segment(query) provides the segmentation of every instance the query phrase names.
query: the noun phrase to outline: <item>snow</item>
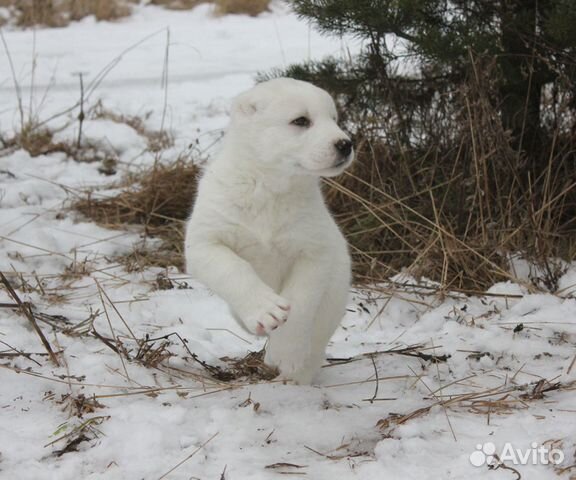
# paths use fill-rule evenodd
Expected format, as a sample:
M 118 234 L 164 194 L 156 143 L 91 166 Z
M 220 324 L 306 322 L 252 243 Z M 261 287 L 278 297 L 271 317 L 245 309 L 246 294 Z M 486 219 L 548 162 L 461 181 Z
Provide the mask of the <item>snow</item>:
M 288 472 L 316 480 L 401 478 L 406 479 L 515 478 L 513 471 L 471 465 L 470 456 L 485 442 L 493 442 L 500 453 L 508 442 L 521 451 L 552 442 L 566 455 L 562 465 L 512 465 L 526 479 L 571 478 L 576 448 L 575 367 L 576 315 L 576 265 L 568 265 L 559 282 L 559 294 L 529 293 L 524 283 L 500 282 L 481 296 L 437 295 L 431 282 L 405 287 L 374 286 L 351 292 L 349 311 L 327 352 L 332 361 L 323 368 L 316 386 L 299 386 L 275 382 L 217 381 L 189 357 L 189 351 L 208 364 L 223 366 L 222 357 L 241 357 L 264 346 L 234 323 L 223 301 L 176 269 L 128 272 L 117 259 L 143 241 L 137 231 L 112 231 L 80 218 L 66 207 L 87 188 L 107 187 L 130 169 L 156 160 L 146 149 L 146 139 L 127 125 L 104 119 L 86 120 L 83 139 L 109 149 L 119 158 L 119 172 L 111 177 L 98 173 L 98 163 L 78 163 L 58 153 L 33 157 L 20 150 L 0 157 L 0 267 L 22 300 L 32 302 L 36 315 L 60 326 L 56 329 L 41 321 L 40 326 L 64 363 L 54 366 L 25 316 L 10 308 L 0 307 L 0 479 L 16 479 L 275 479 Z M 257 18 L 238 16 L 214 17 L 208 5 L 186 12 L 167 11 L 152 6 L 138 8 L 132 17 L 113 23 L 97 23 L 91 18 L 62 29 L 4 30 L 26 103 L 34 83 L 32 114 L 44 120 L 74 104 L 79 99 L 77 72 L 84 72 L 87 86 L 114 57 L 122 57 L 87 100 L 87 109 L 100 99 L 107 108 L 126 115 L 150 113 L 146 124 L 153 129 L 161 126 L 165 92 L 161 86 L 169 27 L 167 126 L 175 139 L 175 146 L 163 154 L 168 158 L 198 139 L 206 149 L 225 124 L 230 98 L 251 85 L 256 72 L 359 48 L 353 40 L 320 37 L 281 5 Z M 136 339 L 169 336 L 171 357 L 156 368 L 123 358 L 102 341 L 81 331 L 91 318 L 100 337 L 117 338 L 136 356 Z M 9 68 L 5 57 L 0 62 L 0 129 L 5 135 L 18 128 L 19 120 Z M 76 139 L 76 109 L 50 123 L 62 127 L 55 140 Z M 57 438 L 84 424 L 86 439 L 73 451 L 57 455 L 68 442 Z M 388 351 L 418 345 L 422 354 L 450 357 L 439 362 Z M 78 417 L 72 399 L 82 396 L 96 404 Z M 541 378 L 563 386 L 536 396 L 534 388 Z M 168 275 L 177 288 L 162 291 L 155 287 L 158 273 Z M 471 393 L 470 399 L 442 405 L 440 401 Z M 13 303 L 6 290 L 0 289 L 0 303 Z M 35 35 L 36 65 L 32 81 L 32 54 Z M 403 422 L 397 419 L 419 409 L 426 409 Z M 395 283 L 417 284 L 414 279 L 397 277 Z M 389 426 L 376 427 L 385 418 Z
M 205 4 L 189 11 L 170 11 L 152 6 L 137 9 L 133 16 L 111 23 L 96 23 L 92 17 L 63 28 L 17 31 L 11 31 L 5 35 L 24 100 L 32 99 L 32 113 L 44 121 L 80 100 L 79 72 L 84 75 L 86 103 L 90 104 L 99 99 L 108 107 L 130 115 L 143 115 L 151 110 L 150 124 L 157 127 L 161 124 L 164 101 L 167 94 L 166 126 L 173 130 L 183 146 L 224 125 L 230 98 L 253 84 L 253 77 L 258 72 L 328 55 L 340 56 L 348 48 L 355 51 L 355 43 L 317 36 L 309 26 L 286 12 L 286 6 L 276 5 L 276 13 L 266 13 L 256 18 L 244 16 L 214 16 L 210 5 Z M 19 118 L 14 104 L 13 83 L 8 66 L 3 58 L 3 66 L 0 70 L 0 128 L 5 131 L 19 126 Z M 167 92 L 163 88 L 163 76 L 168 75 Z M 168 68 L 164 63 L 168 56 Z M 208 110 L 211 118 L 205 118 Z

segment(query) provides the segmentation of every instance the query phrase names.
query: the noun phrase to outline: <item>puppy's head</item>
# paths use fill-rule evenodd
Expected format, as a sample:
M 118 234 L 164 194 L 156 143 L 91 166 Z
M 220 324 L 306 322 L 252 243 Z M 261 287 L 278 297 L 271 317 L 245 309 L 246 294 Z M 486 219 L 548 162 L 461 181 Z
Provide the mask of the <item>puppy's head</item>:
M 232 108 L 232 117 L 229 131 L 234 137 L 235 144 L 241 143 L 251 155 L 253 160 L 269 168 L 276 168 L 290 174 L 306 174 L 320 176 L 334 176 L 340 174 L 352 161 L 354 157 L 353 145 L 349 137 L 338 127 L 336 110 L 333 100 L 327 92 L 309 83 L 287 78 L 279 78 L 259 84 L 236 98 Z

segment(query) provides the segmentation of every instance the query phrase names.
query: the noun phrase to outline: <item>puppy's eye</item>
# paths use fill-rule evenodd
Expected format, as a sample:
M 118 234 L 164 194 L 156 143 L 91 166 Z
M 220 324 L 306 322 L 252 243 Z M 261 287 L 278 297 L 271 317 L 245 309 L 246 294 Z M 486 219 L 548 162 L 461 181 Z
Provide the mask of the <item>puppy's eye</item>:
M 291 124 L 296 126 L 305 128 L 309 127 L 311 123 L 309 118 L 305 117 L 306 116 L 302 116 L 295 119 L 291 122 Z

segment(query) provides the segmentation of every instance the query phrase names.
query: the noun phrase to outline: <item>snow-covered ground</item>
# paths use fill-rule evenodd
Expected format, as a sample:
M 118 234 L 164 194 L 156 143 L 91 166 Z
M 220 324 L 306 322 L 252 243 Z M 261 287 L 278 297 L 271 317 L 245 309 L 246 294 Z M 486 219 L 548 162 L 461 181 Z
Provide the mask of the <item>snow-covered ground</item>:
M 313 479 L 552 479 L 576 477 L 576 351 L 576 269 L 573 265 L 560 280 L 561 295 L 528 294 L 524 287 L 510 283 L 496 285 L 482 297 L 438 296 L 433 287 L 382 287 L 351 292 L 349 312 L 328 349 L 331 360 L 321 372 L 318 386 L 305 387 L 272 382 L 221 381 L 210 377 L 206 369 L 190 358 L 191 352 L 207 364 L 225 366 L 222 357 L 241 357 L 263 346 L 234 323 L 222 301 L 175 269 L 167 271 L 175 289 L 158 289 L 159 268 L 130 273 L 115 259 L 141 241 L 137 232 L 106 230 L 63 208 L 83 189 L 107 185 L 137 164 L 151 163 L 155 157 L 145 151 L 146 140 L 128 126 L 103 119 L 86 121 L 84 136 L 111 148 L 120 156 L 119 174 L 112 177 L 98 174 L 98 164 L 74 162 L 60 153 L 32 158 L 22 150 L 0 157 L 0 267 L 22 300 L 31 302 L 38 322 L 61 362 L 53 366 L 28 318 L 5 304 L 15 303 L 5 288 L 0 289 L 0 479 L 274 479 L 286 474 Z M 82 72 L 87 86 L 86 108 L 101 99 L 106 107 L 122 114 L 147 114 L 150 128 L 159 128 L 166 109 L 165 126 L 174 133 L 175 146 L 164 154 L 168 159 L 196 140 L 202 145 L 225 125 L 230 97 L 251 85 L 256 72 L 327 55 L 346 55 L 358 48 L 354 41 L 320 37 L 278 4 L 273 12 L 256 18 L 230 16 L 215 18 L 207 5 L 188 12 L 172 12 L 153 7 L 139 8 L 133 16 L 116 23 L 96 23 L 89 19 L 62 29 L 4 32 L 24 101 L 24 113 L 45 120 L 75 104 L 79 99 L 78 72 Z M 3 51 L 0 63 L 0 132 L 7 136 L 19 127 L 19 115 L 8 61 Z M 76 138 L 76 110 L 52 120 L 50 126 L 64 126 L 58 138 Z M 505 464 L 492 470 L 485 461 L 492 443 Z M 559 465 L 544 464 L 539 447 L 565 457 Z M 168 334 L 166 348 L 173 356 L 157 363 L 152 356 Z M 108 64 L 114 67 L 92 91 L 90 84 Z M 510 447 L 516 456 L 529 454 L 525 465 L 514 465 Z M 130 361 L 117 350 L 120 343 L 129 351 Z M 151 353 L 138 347 L 154 344 Z

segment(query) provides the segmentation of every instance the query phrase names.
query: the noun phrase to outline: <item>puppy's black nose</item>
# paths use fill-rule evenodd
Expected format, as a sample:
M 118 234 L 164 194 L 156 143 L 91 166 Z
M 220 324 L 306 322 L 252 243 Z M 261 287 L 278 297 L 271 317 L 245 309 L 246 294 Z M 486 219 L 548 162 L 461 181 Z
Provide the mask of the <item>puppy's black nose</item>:
M 352 150 L 352 146 L 353 146 L 351 141 L 347 139 L 339 139 L 335 144 L 335 146 L 338 151 L 342 156 L 347 157 L 349 156 Z

